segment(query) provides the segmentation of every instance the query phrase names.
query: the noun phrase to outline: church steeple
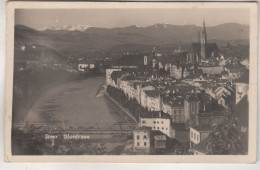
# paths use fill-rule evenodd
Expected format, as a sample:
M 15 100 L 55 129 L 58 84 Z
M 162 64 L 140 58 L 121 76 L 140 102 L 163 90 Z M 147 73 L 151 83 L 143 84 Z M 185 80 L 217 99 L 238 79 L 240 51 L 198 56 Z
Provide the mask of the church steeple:
M 207 56 L 206 55 L 207 38 L 207 35 L 206 30 L 205 21 L 203 18 L 203 29 L 201 35 L 200 41 L 201 47 L 201 59 L 204 60 L 205 60 Z
M 153 47 L 153 51 L 152 51 L 153 53 L 152 66 L 154 70 L 156 66 L 156 54 L 155 47 Z
M 203 18 L 203 29 L 202 34 L 204 41 L 205 39 L 205 45 L 207 42 L 207 35 L 206 31 L 205 20 Z

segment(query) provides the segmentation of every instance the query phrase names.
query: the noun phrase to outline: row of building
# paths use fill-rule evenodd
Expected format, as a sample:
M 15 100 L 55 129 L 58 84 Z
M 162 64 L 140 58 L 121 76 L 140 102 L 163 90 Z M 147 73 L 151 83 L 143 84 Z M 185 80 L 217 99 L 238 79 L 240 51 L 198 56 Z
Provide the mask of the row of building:
M 199 34 L 199 43 L 192 43 L 191 49 L 185 52 L 180 50 L 173 55 L 166 56 L 157 54 L 154 47 L 152 56 L 146 55 L 125 56 L 115 62 L 114 66 L 106 70 L 106 84 L 124 92 L 128 100 L 134 100 L 147 111 L 139 115 L 138 127 L 134 132 L 134 148 L 139 149 L 146 150 L 153 146 L 157 148 L 161 148 L 166 147 L 166 143 L 168 139 L 175 139 L 183 143 L 189 143 L 189 149 L 194 154 L 208 154 L 209 152 L 202 151 L 198 148 L 215 131 L 216 127 L 224 121 L 233 116 L 234 111 L 248 95 L 248 72 L 241 66 L 239 61 L 231 59 L 226 59 L 221 55 L 216 43 L 207 43 L 207 35 L 204 22 L 203 32 Z M 152 135 L 156 131 L 162 133 L 159 135 Z M 204 149 L 209 146 L 207 142 L 207 146 L 203 144 Z

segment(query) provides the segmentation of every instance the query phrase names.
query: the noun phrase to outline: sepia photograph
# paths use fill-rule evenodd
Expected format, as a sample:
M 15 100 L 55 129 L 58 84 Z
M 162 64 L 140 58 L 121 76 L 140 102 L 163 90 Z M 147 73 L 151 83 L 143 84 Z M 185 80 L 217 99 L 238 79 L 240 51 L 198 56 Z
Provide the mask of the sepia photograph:
M 18 2 L 9 4 L 7 27 L 7 59 L 6 90 L 6 146 L 8 161 L 13 157 L 25 156 L 27 162 L 32 156 L 45 157 L 73 156 L 77 162 L 77 156 L 89 156 L 91 162 L 96 158 L 109 159 L 108 162 L 116 162 L 122 158 L 122 162 L 140 162 L 143 157 L 156 162 L 173 162 L 177 160 L 185 162 L 193 162 L 200 158 L 200 162 L 215 162 L 216 155 L 223 162 L 239 161 L 245 163 L 251 163 L 256 160 L 257 106 L 257 66 L 257 3 L 215 3 L 104 3 L 59 3 L 43 4 Z M 157 156 L 163 156 L 163 160 Z

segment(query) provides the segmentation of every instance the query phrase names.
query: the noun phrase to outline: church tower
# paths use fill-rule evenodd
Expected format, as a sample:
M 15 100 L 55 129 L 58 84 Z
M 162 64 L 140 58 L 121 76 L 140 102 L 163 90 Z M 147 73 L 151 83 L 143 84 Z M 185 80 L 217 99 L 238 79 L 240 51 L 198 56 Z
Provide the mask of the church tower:
M 144 65 L 147 66 L 147 60 L 148 62 L 147 56 L 144 56 Z
M 207 56 L 206 55 L 207 41 L 207 36 L 205 24 L 205 22 L 203 19 L 203 29 L 201 35 L 200 41 L 201 47 L 201 59 L 204 60 L 205 60 Z
M 153 47 L 153 53 L 152 66 L 154 70 L 156 66 L 156 56 L 155 47 Z

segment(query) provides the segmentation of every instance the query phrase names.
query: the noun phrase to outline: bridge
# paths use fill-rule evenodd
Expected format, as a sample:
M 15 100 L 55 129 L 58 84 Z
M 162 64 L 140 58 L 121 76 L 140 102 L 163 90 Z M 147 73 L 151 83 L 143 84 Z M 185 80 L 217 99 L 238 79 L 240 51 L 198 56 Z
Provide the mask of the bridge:
M 61 122 L 62 123 L 34 123 L 24 122 L 14 123 L 14 128 L 17 128 L 21 130 L 25 128 L 31 128 L 36 132 L 46 132 L 65 133 L 63 132 L 70 133 L 77 133 L 96 134 L 125 134 L 132 133 L 132 132 L 136 127 L 136 123 L 124 123 L 104 124 L 84 123 L 65 124 Z

